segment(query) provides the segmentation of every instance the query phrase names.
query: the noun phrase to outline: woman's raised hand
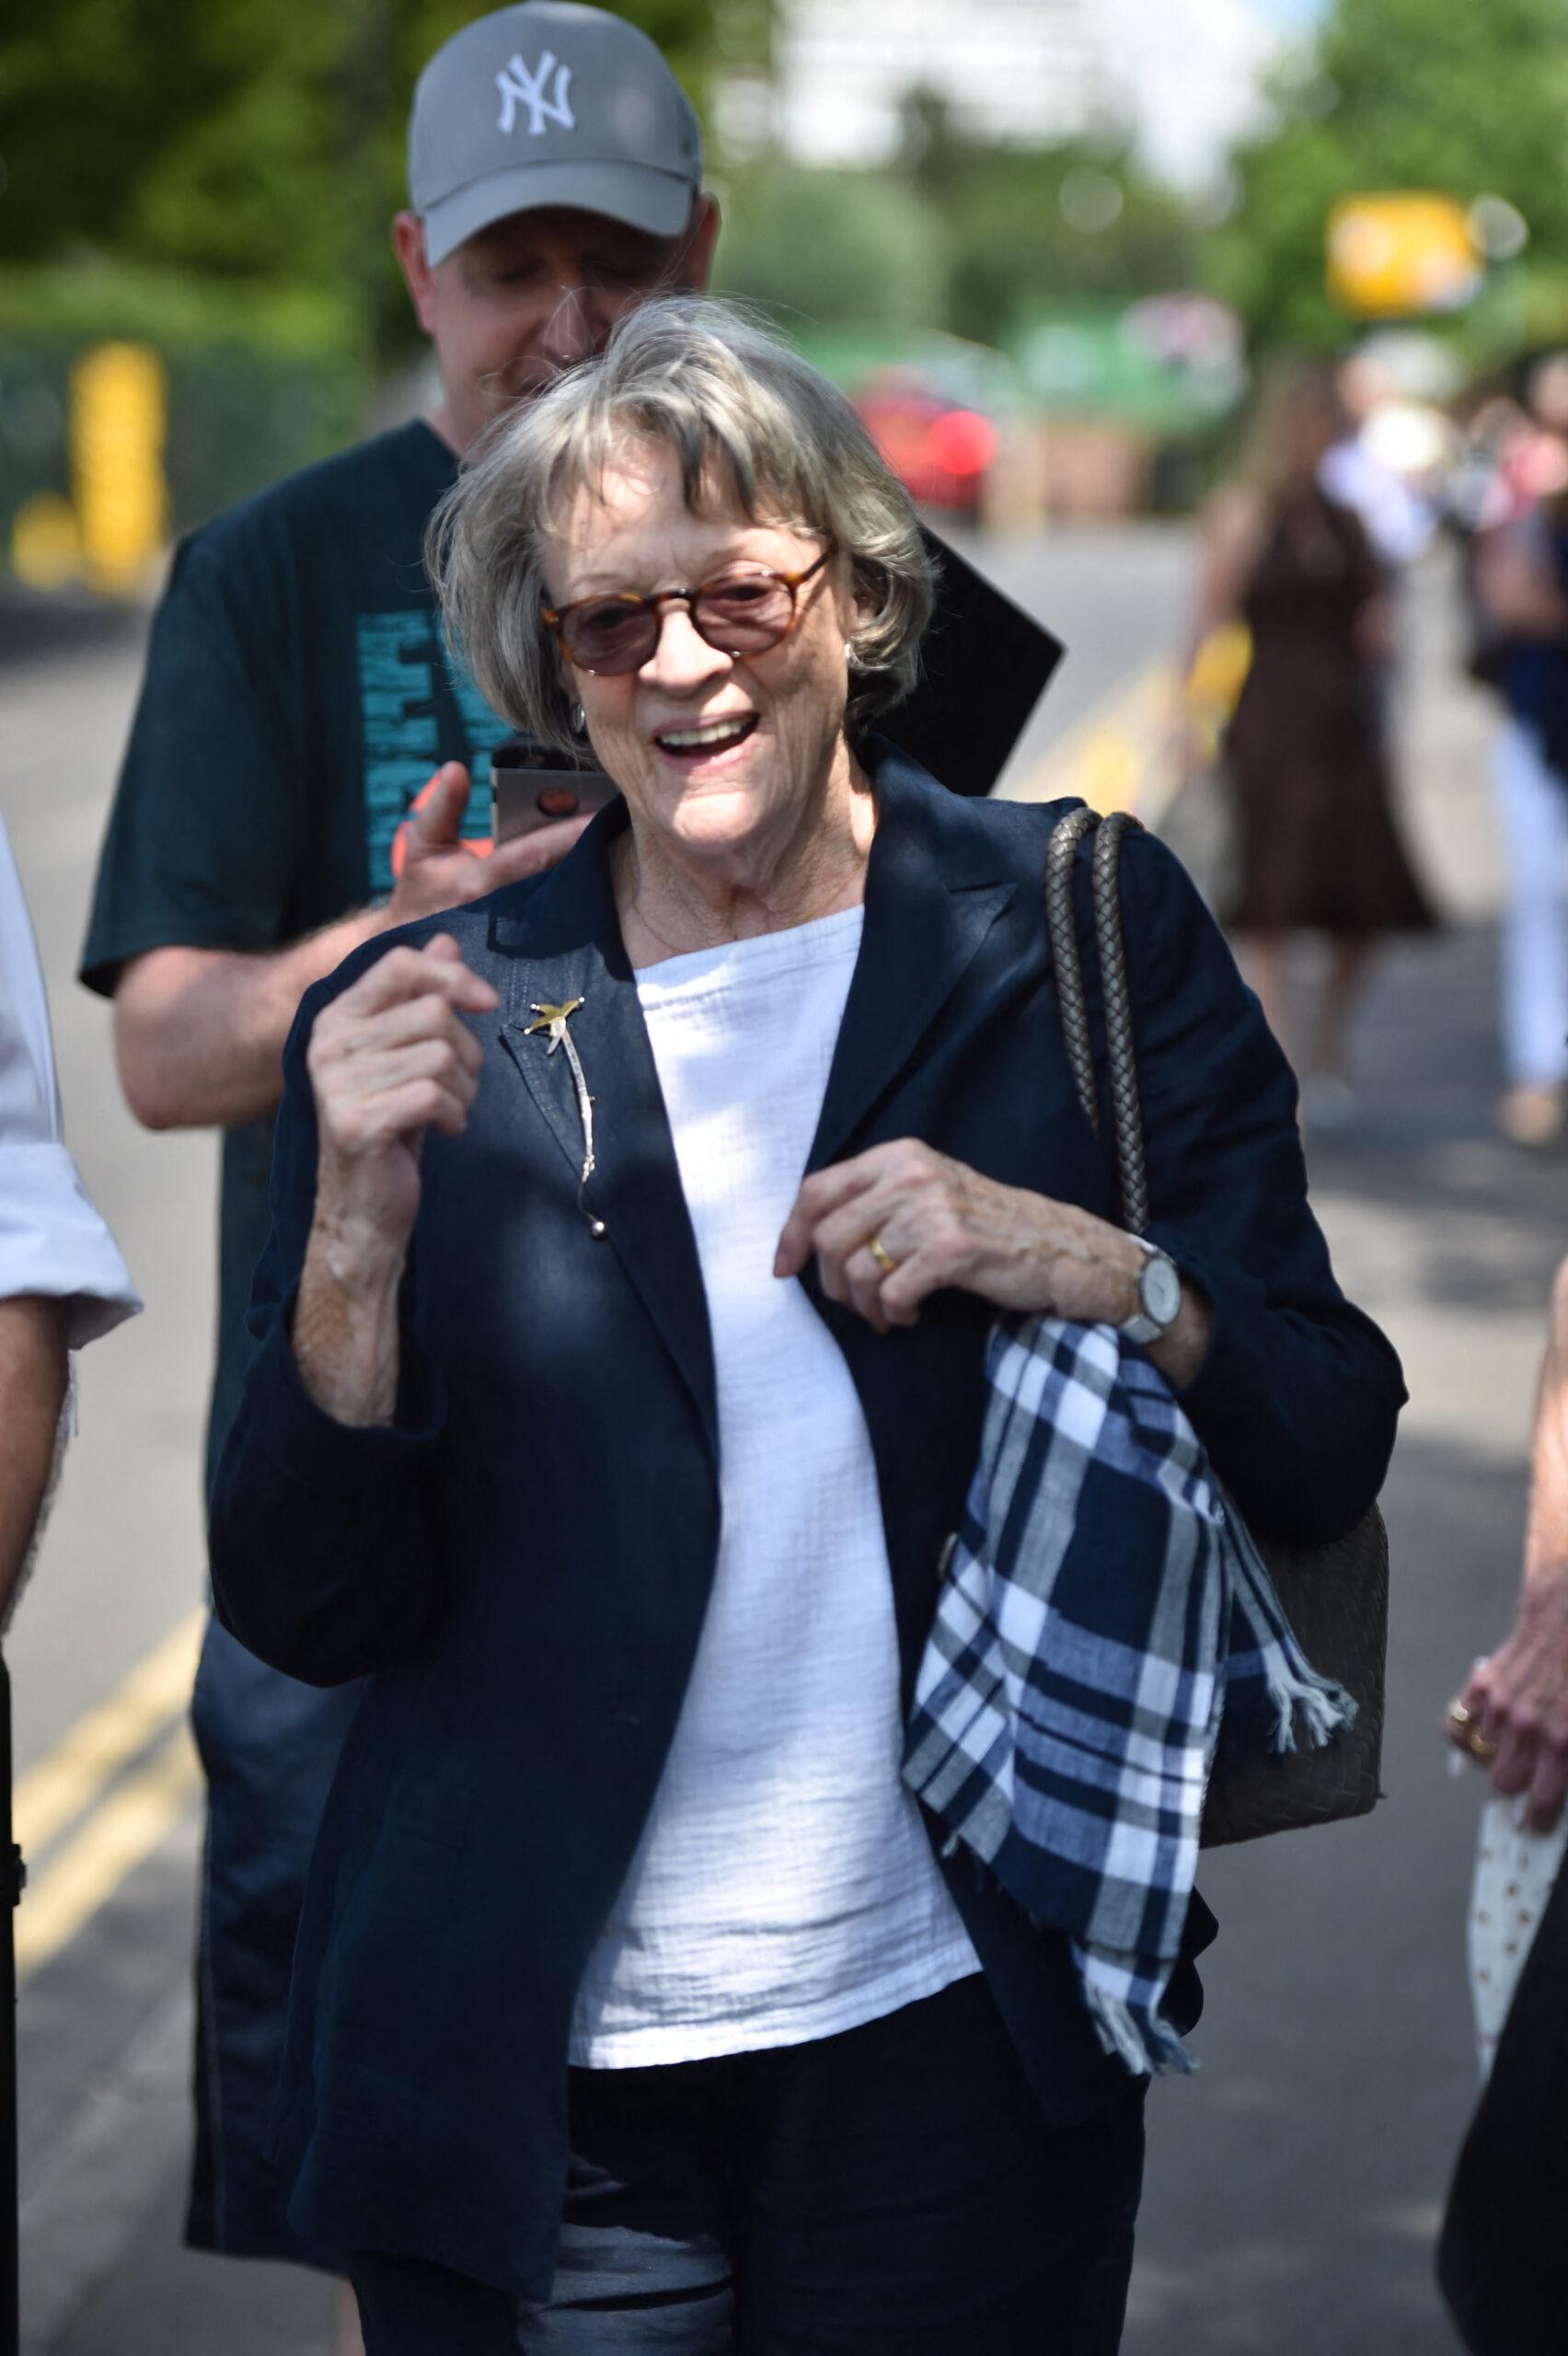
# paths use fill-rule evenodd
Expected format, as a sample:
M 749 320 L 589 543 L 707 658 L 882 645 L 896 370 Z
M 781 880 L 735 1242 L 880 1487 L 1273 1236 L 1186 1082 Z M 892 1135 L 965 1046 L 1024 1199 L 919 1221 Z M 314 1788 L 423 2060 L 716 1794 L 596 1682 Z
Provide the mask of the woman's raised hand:
M 388 951 L 319 1015 L 312 1034 L 307 1059 L 317 1106 L 320 1142 L 317 1226 L 331 1226 L 336 1253 L 370 1267 L 385 1260 L 400 1264 L 420 1204 L 420 1152 L 427 1127 L 453 1137 L 462 1132 L 478 1084 L 483 1050 L 462 1017 L 491 1011 L 498 1002 L 494 988 L 465 965 L 455 939 L 438 933 L 421 950 L 403 945 Z

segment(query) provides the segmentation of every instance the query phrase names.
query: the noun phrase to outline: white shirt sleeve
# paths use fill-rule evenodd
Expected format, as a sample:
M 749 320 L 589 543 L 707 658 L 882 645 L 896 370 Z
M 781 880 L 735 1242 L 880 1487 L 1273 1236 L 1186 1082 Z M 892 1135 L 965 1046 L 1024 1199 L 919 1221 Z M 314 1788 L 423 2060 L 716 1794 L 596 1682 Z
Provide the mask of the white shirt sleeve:
M 29 1294 L 63 1299 L 68 1303 L 66 1342 L 74 1349 L 110 1331 L 143 1306 L 112 1236 L 87 1195 L 74 1160 L 64 1145 L 46 998 L 30 920 L 6 832 L 0 820 L 0 1299 Z

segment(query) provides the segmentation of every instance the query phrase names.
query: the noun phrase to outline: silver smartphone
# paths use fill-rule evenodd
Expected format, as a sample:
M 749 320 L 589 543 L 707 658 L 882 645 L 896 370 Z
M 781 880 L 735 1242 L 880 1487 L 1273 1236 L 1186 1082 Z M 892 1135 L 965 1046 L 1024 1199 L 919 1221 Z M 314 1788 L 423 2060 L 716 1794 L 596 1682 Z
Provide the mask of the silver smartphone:
M 523 739 L 505 739 L 491 753 L 491 836 L 496 842 L 511 839 L 573 817 L 594 814 L 608 803 L 619 791 L 605 772 L 592 767 L 563 767 L 555 756 Z

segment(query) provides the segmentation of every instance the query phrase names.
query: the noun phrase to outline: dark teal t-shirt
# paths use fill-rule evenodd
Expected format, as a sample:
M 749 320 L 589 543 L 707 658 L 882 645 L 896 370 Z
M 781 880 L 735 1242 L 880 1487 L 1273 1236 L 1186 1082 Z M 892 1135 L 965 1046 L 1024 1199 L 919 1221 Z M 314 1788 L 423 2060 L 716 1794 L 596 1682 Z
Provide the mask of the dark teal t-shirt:
M 81 973 L 88 986 L 108 995 L 127 959 L 168 944 L 256 953 L 278 949 L 389 892 L 391 840 L 411 801 L 442 759 L 467 761 L 476 780 L 466 830 L 487 833 L 489 751 L 506 731 L 445 651 L 421 557 L 421 537 L 432 506 L 455 478 L 455 459 L 427 424 L 415 422 L 298 474 L 199 531 L 181 544 L 152 630 L 146 670 L 100 862 Z M 225 1132 L 223 1155 L 218 1357 L 209 1443 L 210 1466 L 234 1409 L 247 1350 L 244 1322 L 253 1269 L 267 1239 L 271 1120 L 266 1118 Z

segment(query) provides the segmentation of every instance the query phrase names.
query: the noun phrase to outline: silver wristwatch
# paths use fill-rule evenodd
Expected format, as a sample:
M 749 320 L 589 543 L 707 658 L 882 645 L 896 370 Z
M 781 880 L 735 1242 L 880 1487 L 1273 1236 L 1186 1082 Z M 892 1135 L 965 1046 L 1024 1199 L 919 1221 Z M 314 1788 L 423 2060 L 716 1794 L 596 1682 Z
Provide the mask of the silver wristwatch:
M 1178 1268 L 1169 1255 L 1138 1236 L 1135 1240 L 1147 1256 L 1137 1280 L 1138 1310 L 1117 1327 L 1121 1335 L 1137 1344 L 1146 1345 L 1160 1338 L 1175 1322 L 1182 1305 L 1182 1281 Z

